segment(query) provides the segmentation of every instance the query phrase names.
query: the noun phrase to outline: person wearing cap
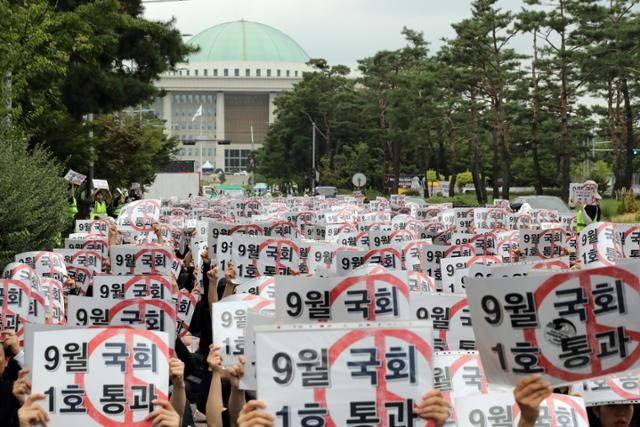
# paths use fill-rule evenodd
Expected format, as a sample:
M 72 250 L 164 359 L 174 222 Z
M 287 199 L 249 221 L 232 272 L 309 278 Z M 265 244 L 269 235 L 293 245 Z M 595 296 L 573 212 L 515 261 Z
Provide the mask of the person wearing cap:
M 576 206 L 577 210 L 576 233 L 580 233 L 584 228 L 592 223 L 596 222 L 600 222 L 602 218 L 602 211 L 600 207 L 599 202 L 601 200 L 601 196 L 596 192 L 594 198 L 595 204 L 582 205 L 579 202 Z M 585 184 L 590 183 L 594 185 L 598 185 L 592 181 L 586 181 Z
M 90 220 L 93 220 L 108 217 L 107 210 L 107 203 L 105 199 L 105 195 L 102 189 L 98 189 L 93 195 L 92 199 L 94 203 L 93 207 L 90 213 Z
M 69 183 L 69 195 L 68 200 L 69 214 L 73 221 L 74 219 L 75 221 L 76 215 L 77 215 L 79 211 L 77 203 L 77 200 L 75 196 L 76 189 L 76 185 L 72 183 Z
M 125 192 L 117 188 L 116 192 L 116 196 L 111 206 L 111 215 L 115 218 L 117 218 L 120 214 L 122 208 L 126 203 L 126 196 Z

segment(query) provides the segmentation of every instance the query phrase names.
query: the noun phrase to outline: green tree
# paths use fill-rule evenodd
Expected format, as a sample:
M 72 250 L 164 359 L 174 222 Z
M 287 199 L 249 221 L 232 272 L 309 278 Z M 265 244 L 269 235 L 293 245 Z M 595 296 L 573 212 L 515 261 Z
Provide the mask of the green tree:
M 171 69 L 195 49 L 184 44 L 173 22 L 157 22 L 144 19 L 141 1 L 90 0 L 66 1 L 26 0 L 22 2 L 0 0 L 0 17 L 3 23 L 3 31 L 0 35 L 0 75 L 8 77 L 0 90 L 4 101 L 0 107 L 0 113 L 27 134 L 31 147 L 43 145 L 68 167 L 81 171 L 87 171 L 90 155 L 90 144 L 81 119 L 87 113 L 111 113 L 129 106 L 147 103 L 159 93 L 154 83 L 161 73 Z
M 402 144 L 408 135 L 406 131 L 409 127 L 411 122 L 411 116 L 408 115 L 406 97 L 401 94 L 399 86 L 402 74 L 426 59 L 427 53 L 427 44 L 422 34 L 404 27 L 402 33 L 409 44 L 405 47 L 394 51 L 380 51 L 373 56 L 359 61 L 359 69 L 364 76 L 359 80 L 365 87 L 377 107 L 377 116 L 378 128 L 381 138 L 384 142 L 385 158 L 384 164 L 385 172 L 388 164 L 387 159 L 391 159 L 394 179 L 392 192 L 397 194 L 401 165 Z
M 61 177 L 63 172 L 61 165 L 53 159 L 47 151 L 38 147 L 32 150 L 28 149 L 26 139 L 14 130 L 1 123 L 0 128 L 0 167 L 2 171 L 0 175 L 0 192 L 3 196 L 3 202 L 0 206 L 0 265 L 4 266 L 11 261 L 16 253 L 38 250 L 51 250 L 54 238 L 62 232 L 70 221 L 67 203 L 67 182 Z
M 633 172 L 633 149 L 635 145 L 634 131 L 635 123 L 633 108 L 634 100 L 634 82 L 638 79 L 640 70 L 640 61 L 637 54 L 638 49 L 637 40 L 640 33 L 640 15 L 636 10 L 637 1 L 629 0 L 612 0 L 604 3 L 596 0 L 585 0 L 577 4 L 575 15 L 577 22 L 576 37 L 584 47 L 580 52 L 580 69 L 584 79 L 588 84 L 588 88 L 594 95 L 605 98 L 607 106 L 606 113 L 608 132 L 614 151 L 615 190 L 631 187 Z
M 96 166 L 95 174 L 97 178 L 108 180 L 111 188 L 121 187 L 126 188 L 134 181 L 144 185 L 152 184 L 158 168 L 168 163 L 175 154 L 178 141 L 174 138 L 167 138 L 163 131 L 162 122 L 156 119 L 142 119 L 124 114 L 112 114 L 98 117 L 95 122 L 94 131 L 95 137 L 94 141 Z

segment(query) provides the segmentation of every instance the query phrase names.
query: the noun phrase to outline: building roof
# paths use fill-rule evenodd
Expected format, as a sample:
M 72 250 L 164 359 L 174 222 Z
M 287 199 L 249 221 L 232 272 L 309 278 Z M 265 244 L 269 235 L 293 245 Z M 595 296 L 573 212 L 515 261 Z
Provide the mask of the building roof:
M 187 43 L 201 47 L 199 51 L 189 56 L 189 63 L 200 62 L 233 61 L 251 61 L 305 63 L 310 59 L 308 55 L 300 45 L 290 37 L 277 29 L 260 23 L 242 20 L 220 24 L 209 28 L 193 36 Z

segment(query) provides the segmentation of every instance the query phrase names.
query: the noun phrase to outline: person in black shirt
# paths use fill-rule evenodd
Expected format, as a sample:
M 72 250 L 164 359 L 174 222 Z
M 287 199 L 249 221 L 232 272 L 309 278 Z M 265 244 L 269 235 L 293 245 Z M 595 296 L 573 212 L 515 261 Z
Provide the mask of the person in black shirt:
M 5 348 L 5 344 L 3 341 L 0 346 L 0 419 L 3 425 L 12 427 L 16 427 L 19 425 L 17 412 L 20 407 L 20 403 L 13 393 L 14 381 L 8 380 L 5 376 L 5 371 L 9 363 L 12 354 Z

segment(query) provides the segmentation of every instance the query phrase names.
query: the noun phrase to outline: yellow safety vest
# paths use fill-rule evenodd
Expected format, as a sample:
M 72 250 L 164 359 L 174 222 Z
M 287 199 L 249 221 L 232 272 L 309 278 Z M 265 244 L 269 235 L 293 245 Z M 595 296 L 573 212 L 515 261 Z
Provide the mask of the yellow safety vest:
M 94 208 L 91 212 L 90 214 L 90 218 L 91 220 L 96 219 L 103 218 L 107 216 L 107 212 L 106 203 L 105 201 L 100 202 L 96 201 L 94 204 Z
M 579 209 L 577 212 L 576 223 L 576 233 L 580 233 L 587 225 L 583 214 L 583 209 Z M 591 220 L 592 223 L 600 221 L 601 211 L 600 207 L 596 211 L 596 217 Z
M 69 205 L 69 213 L 72 218 L 77 214 L 79 210 L 78 210 L 76 198 L 74 197 L 72 197 L 72 201 Z

